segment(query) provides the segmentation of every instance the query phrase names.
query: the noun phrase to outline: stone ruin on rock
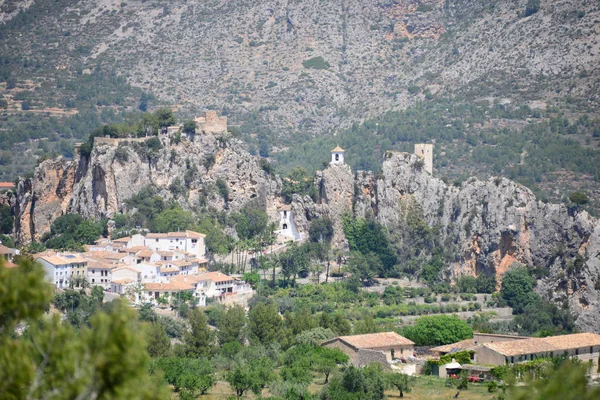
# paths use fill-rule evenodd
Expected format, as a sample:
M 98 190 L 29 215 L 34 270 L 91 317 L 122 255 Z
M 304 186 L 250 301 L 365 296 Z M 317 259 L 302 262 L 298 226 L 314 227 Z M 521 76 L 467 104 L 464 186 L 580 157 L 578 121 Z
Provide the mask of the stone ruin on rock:
M 414 150 L 414 154 L 422 158 L 424 163 L 424 168 L 429 174 L 433 174 L 433 144 L 415 144 Z
M 196 122 L 198 130 L 206 134 L 222 134 L 227 132 L 227 116 L 218 116 L 216 111 L 208 111 L 203 115 L 205 116 L 197 117 L 193 120 Z

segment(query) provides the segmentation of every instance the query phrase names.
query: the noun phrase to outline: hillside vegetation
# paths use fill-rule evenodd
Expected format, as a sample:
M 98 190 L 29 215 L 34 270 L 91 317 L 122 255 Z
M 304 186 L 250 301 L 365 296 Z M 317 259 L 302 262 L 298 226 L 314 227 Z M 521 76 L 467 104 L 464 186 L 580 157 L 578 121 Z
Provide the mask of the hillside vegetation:
M 387 148 L 410 149 L 413 141 L 436 140 L 436 169 L 453 181 L 469 174 L 503 174 L 530 185 L 555 200 L 575 189 L 597 190 L 598 110 L 600 80 L 599 33 L 600 5 L 591 0 L 533 2 L 497 0 L 481 3 L 464 0 L 344 1 L 340 3 L 320 0 L 281 3 L 271 0 L 224 2 L 188 1 L 112 1 L 70 0 L 22 2 L 7 0 L 0 5 L 0 137 L 0 179 L 9 180 L 31 168 L 36 156 L 53 153 L 72 156 L 71 143 L 82 140 L 100 122 L 121 122 L 124 111 L 144 110 L 159 103 L 175 104 L 184 118 L 210 108 L 229 116 L 253 151 L 263 156 L 275 155 L 284 169 L 298 163 L 315 168 L 326 157 L 329 145 L 339 141 L 347 146 L 360 143 L 349 159 L 354 167 L 373 168 Z M 9 152 L 13 149 L 35 156 L 17 159 Z M 299 157 L 299 143 L 316 149 Z M 387 127 L 381 133 L 376 124 Z

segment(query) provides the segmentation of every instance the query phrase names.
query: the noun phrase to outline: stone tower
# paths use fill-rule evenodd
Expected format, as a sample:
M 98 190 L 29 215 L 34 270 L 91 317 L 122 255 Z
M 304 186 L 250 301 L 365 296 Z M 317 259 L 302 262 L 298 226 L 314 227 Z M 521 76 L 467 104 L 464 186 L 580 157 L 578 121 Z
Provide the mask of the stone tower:
M 414 153 L 418 156 L 422 158 L 424 162 L 424 169 L 431 174 L 433 173 L 433 144 L 415 144 Z
M 330 164 L 344 164 L 344 153 L 345 151 L 339 146 L 338 146 L 331 151 L 331 156 L 332 156 Z

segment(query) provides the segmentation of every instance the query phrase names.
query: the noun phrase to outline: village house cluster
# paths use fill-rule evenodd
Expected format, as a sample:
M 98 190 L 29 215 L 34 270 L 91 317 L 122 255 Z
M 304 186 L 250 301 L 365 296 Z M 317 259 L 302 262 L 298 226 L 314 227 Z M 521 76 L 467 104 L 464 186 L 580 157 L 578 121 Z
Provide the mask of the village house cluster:
M 86 252 L 80 253 L 47 251 L 36 255 L 36 259 L 44 268 L 47 278 L 58 289 L 83 286 L 84 282 L 91 286 L 99 286 L 110 292 L 130 298 L 134 303 L 157 303 L 160 298 L 170 298 L 184 292 L 188 292 L 195 298 L 200 306 L 205 306 L 208 299 L 228 303 L 245 302 L 253 293 L 251 286 L 243 281 L 219 272 L 207 272 L 209 262 L 205 257 L 205 234 L 187 230 L 180 232 L 138 234 L 114 240 L 102 239 L 87 247 Z

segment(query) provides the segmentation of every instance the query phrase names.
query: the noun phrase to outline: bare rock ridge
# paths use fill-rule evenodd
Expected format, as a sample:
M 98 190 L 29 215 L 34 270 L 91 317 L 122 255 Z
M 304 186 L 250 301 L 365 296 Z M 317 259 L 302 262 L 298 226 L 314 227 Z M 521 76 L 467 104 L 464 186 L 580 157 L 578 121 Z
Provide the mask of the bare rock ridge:
M 257 199 L 265 204 L 276 204 L 273 195 L 279 192 L 280 182 L 277 178 L 271 178 L 259 167 L 258 159 L 241 149 L 241 143 L 231 138 L 226 144 L 214 135 L 198 136 L 192 141 L 185 139 L 179 143 L 169 143 L 169 138 L 161 138 L 162 148 L 156 152 L 150 152 L 143 141 L 98 138 L 89 157 L 81 156 L 77 161 L 69 161 L 59 158 L 42 162 L 36 169 L 32 178 L 20 182 L 14 208 L 17 216 L 16 235 L 21 244 L 39 240 L 49 230 L 52 220 L 67 213 L 77 213 L 89 218 L 110 217 L 115 213 L 128 211 L 125 201 L 147 186 L 155 186 L 164 199 L 177 201 L 185 208 L 192 209 L 202 202 L 219 210 L 240 210 L 250 199 Z M 215 183 L 222 179 L 228 187 L 228 195 L 220 194 Z M 277 212 L 274 205 L 271 214 Z
M 504 178 L 492 178 L 484 182 L 471 178 L 458 187 L 447 184 L 425 171 L 415 154 L 388 152 L 379 173 L 352 170 L 345 164 L 333 165 L 316 174 L 315 183 L 319 189 L 318 201 L 295 195 L 292 206 L 299 229 L 306 231 L 310 220 L 326 214 L 333 219 L 335 231 L 334 242 L 340 248 L 346 247 L 341 218 L 348 213 L 360 217 L 373 216 L 391 231 L 403 229 L 408 206 L 415 205 L 428 225 L 438 229 L 445 245 L 455 250 L 456 257 L 448 272 L 453 278 L 462 274 L 475 275 L 484 271 L 501 275 L 515 262 L 547 270 L 547 274 L 537 287 L 541 295 L 561 304 L 567 302 L 578 318 L 580 329 L 600 331 L 600 223 L 586 212 L 560 205 L 540 203 L 529 189 Z M 37 240 L 48 230 L 53 219 L 65 213 L 79 213 L 87 217 L 109 216 L 116 212 L 126 211 L 125 201 L 147 185 L 154 185 L 165 199 L 175 199 L 184 207 L 192 209 L 202 201 L 219 210 L 238 210 L 254 198 L 264 203 L 271 218 L 277 220 L 277 209 L 281 204 L 281 179 L 262 170 L 257 158 L 252 156 L 235 140 L 224 143 L 214 136 L 209 135 L 169 144 L 169 138 L 162 138 L 163 148 L 151 156 L 141 142 L 97 143 L 88 158 L 83 156 L 74 162 L 58 158 L 40 163 L 32 178 L 20 182 L 13 207 L 17 216 L 16 233 L 21 243 Z M 217 180 L 225 181 L 229 189 L 227 200 L 214 188 Z

